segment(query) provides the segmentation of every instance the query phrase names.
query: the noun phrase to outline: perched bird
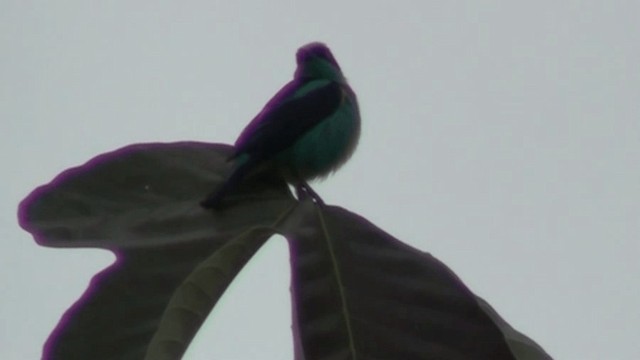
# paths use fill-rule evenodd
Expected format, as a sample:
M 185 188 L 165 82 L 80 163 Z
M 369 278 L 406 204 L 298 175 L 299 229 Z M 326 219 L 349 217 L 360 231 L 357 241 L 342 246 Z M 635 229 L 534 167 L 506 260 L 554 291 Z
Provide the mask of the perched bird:
M 221 186 L 209 195 L 200 204 L 205 208 L 219 208 L 221 199 L 246 177 L 264 170 L 275 170 L 288 182 L 296 186 L 298 196 L 312 196 L 315 201 L 321 203 L 320 199 L 307 184 L 308 180 L 323 177 L 336 170 L 349 159 L 356 147 L 360 134 L 360 117 L 356 97 L 331 52 L 324 44 L 315 42 L 305 45 L 298 50 L 296 55 L 297 65 L 293 80 L 284 86 L 265 106 L 262 110 L 248 125 L 236 140 L 234 152 L 229 159 L 235 161 L 231 174 Z

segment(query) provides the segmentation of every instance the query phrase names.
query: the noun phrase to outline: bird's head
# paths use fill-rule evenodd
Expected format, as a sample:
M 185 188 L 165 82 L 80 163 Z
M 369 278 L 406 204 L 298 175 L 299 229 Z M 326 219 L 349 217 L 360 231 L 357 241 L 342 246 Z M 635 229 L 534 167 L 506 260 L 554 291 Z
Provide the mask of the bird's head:
M 336 81 L 345 81 L 344 77 L 338 64 L 328 47 L 324 44 L 319 42 L 313 42 L 298 49 L 296 56 L 297 64 L 297 69 L 295 75 L 296 78 L 305 78 L 324 79 Z

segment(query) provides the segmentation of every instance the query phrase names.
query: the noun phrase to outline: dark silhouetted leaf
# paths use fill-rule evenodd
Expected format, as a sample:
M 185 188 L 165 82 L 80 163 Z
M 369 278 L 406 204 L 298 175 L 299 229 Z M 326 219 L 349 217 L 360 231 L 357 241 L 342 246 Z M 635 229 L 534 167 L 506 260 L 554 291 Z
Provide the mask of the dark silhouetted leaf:
M 157 248 L 165 244 L 183 243 L 190 240 L 203 239 L 213 242 L 227 239 L 229 235 L 258 224 L 269 224 L 293 199 L 285 183 L 271 178 L 260 178 L 246 183 L 231 196 L 224 211 L 214 214 L 203 209 L 197 204 L 226 177 L 230 167 L 226 160 L 233 148 L 226 145 L 189 142 L 157 143 L 132 145 L 97 157 L 82 166 L 65 171 L 48 184 L 33 191 L 20 205 L 19 216 L 21 226 L 33 234 L 40 245 L 52 247 L 94 247 L 114 250 L 145 247 Z
M 293 301 L 295 311 L 296 351 L 297 359 L 332 360 L 353 359 L 526 359 L 516 356 L 504 334 L 511 327 L 496 324 L 479 304 L 477 299 L 447 267 L 429 254 L 410 247 L 387 234 L 362 218 L 337 207 L 315 208 L 308 201 L 298 208 L 280 230 L 289 239 L 291 248 Z M 535 359 L 549 358 L 533 341 L 523 336 L 519 340 L 529 348 Z
M 143 144 L 130 146 L 95 158 L 83 166 L 65 171 L 50 183 L 35 190 L 20 204 L 19 217 L 21 226 L 33 234 L 40 245 L 58 247 L 97 247 L 113 250 L 118 257 L 115 263 L 94 277 L 88 290 L 64 315 L 45 345 L 45 359 L 142 359 L 173 294 L 198 265 L 228 242 L 251 228 L 270 227 L 281 213 L 292 206 L 294 200 L 284 182 L 271 179 L 257 179 L 248 183 L 229 199 L 227 209 L 218 213 L 203 210 L 197 203 L 221 182 L 229 168 L 226 159 L 231 150 L 230 146 L 188 142 L 167 144 Z M 217 257 L 227 262 L 228 276 L 214 279 L 210 286 L 223 291 L 248 259 L 266 240 L 262 233 L 244 246 L 245 257 L 231 252 Z
M 251 231 L 232 240 L 213 253 L 209 258 L 204 261 L 187 277 L 176 291 L 168 304 L 155 334 L 146 353 L 145 360 L 165 360 L 180 359 L 200 327 L 230 283 L 246 263 L 273 233 L 270 229 L 263 228 Z
M 501 329 L 510 348 L 516 359 L 521 360 L 552 360 L 552 358 L 534 341 L 516 330 L 503 320 L 491 306 L 483 299 L 479 297 L 475 297 L 481 307 Z
M 221 211 L 204 211 L 198 203 L 226 177 L 230 169 L 227 158 L 232 148 L 225 145 L 185 142 L 179 143 L 134 145 L 97 157 L 84 165 L 64 172 L 50 183 L 37 189 L 20 204 L 19 222 L 41 245 L 56 247 L 98 247 L 116 252 L 117 261 L 94 277 L 88 290 L 65 314 L 46 342 L 44 359 L 122 359 L 179 360 L 206 317 L 235 276 L 276 230 L 288 238 L 291 249 L 295 359 L 323 360 L 356 359 L 550 359 L 535 342 L 511 328 L 486 302 L 472 294 L 451 270 L 430 255 L 405 245 L 360 217 L 338 207 L 316 206 L 309 199 L 298 203 L 280 177 L 266 174 L 249 179 L 225 199 Z

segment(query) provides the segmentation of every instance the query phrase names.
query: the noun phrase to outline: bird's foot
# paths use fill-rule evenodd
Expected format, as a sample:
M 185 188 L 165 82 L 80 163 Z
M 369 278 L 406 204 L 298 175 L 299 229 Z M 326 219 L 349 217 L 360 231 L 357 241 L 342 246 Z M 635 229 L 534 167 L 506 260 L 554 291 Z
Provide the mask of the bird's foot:
M 301 201 L 307 198 L 311 198 L 314 203 L 320 206 L 324 206 L 325 204 L 321 197 L 312 189 L 310 185 L 305 182 L 302 182 L 296 186 L 296 194 L 299 201 Z

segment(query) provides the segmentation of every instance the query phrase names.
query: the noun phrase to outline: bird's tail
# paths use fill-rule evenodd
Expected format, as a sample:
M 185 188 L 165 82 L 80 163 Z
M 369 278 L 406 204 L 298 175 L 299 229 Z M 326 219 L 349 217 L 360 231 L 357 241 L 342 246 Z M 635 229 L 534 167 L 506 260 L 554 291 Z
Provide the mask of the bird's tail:
M 231 174 L 222 185 L 208 195 L 200 204 L 204 208 L 217 210 L 221 208 L 221 202 L 223 198 L 236 188 L 236 187 L 245 177 L 253 167 L 253 162 L 249 160 L 236 167 Z

